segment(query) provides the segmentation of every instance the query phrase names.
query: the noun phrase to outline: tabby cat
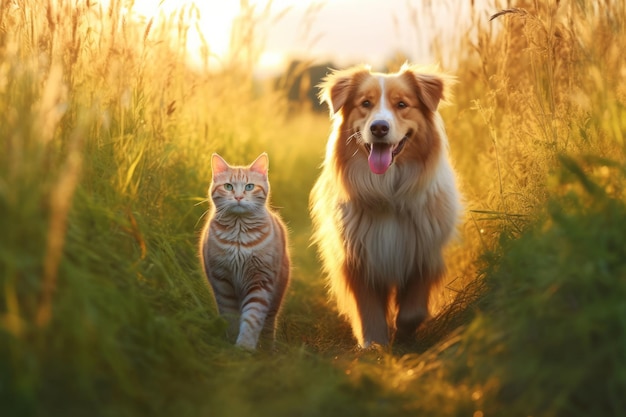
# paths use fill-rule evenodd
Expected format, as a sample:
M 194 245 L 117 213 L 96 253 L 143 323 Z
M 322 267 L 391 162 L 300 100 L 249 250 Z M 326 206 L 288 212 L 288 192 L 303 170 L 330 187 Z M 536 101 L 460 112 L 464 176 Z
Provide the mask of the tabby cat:
M 263 152 L 249 167 L 231 166 L 217 154 L 212 154 L 212 183 L 209 191 L 213 204 L 201 237 L 200 256 L 220 314 L 229 321 L 229 336 L 236 339 L 236 345 L 249 350 L 255 350 L 260 339 L 273 343 L 275 339 L 276 321 L 290 278 L 290 262 L 287 244 L 287 230 L 280 217 L 269 208 L 268 199 L 270 188 L 268 178 L 268 156 Z

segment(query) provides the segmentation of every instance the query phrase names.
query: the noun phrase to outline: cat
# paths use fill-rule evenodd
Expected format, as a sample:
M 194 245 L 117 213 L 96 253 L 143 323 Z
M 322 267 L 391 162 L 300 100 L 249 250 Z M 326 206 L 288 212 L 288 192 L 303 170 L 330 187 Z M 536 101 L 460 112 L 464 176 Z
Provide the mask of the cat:
M 236 345 L 247 350 L 255 350 L 260 340 L 269 340 L 273 347 L 276 331 L 276 322 L 290 278 L 290 263 L 287 228 L 277 213 L 270 209 L 268 201 L 270 189 L 268 177 L 269 158 L 264 152 L 249 166 L 231 166 L 215 152 L 212 156 L 212 181 L 209 192 L 213 204 L 201 236 L 200 257 L 220 314 L 229 322 L 228 334 L 232 339 L 236 335 Z

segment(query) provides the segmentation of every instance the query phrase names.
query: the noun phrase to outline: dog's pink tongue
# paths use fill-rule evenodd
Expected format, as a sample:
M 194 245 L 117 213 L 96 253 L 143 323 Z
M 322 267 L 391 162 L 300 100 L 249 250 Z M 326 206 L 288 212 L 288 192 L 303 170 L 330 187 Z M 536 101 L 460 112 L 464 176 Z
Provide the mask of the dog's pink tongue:
M 373 173 L 378 174 L 384 174 L 391 164 L 392 160 L 392 148 L 390 145 L 382 144 L 373 144 L 368 159 L 370 168 Z

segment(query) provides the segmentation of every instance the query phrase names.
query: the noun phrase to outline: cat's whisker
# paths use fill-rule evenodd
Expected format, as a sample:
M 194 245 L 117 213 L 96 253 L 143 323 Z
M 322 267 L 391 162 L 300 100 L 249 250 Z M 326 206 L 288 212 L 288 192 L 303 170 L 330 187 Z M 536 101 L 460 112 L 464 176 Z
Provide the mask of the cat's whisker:
M 201 200 L 195 204 L 193 205 L 196 206 L 202 205 L 206 203 L 210 203 L 211 200 L 207 197 L 208 198 L 205 198 Z
M 216 209 L 215 216 L 216 221 L 221 222 L 225 221 L 228 217 L 228 210 L 224 209 L 219 209 L 221 210 L 217 210 Z
M 208 210 L 205 210 L 199 218 L 197 222 L 196 221 L 196 226 L 200 223 L 203 218 L 205 218 L 206 215 L 210 213 L 210 209 L 206 209 Z

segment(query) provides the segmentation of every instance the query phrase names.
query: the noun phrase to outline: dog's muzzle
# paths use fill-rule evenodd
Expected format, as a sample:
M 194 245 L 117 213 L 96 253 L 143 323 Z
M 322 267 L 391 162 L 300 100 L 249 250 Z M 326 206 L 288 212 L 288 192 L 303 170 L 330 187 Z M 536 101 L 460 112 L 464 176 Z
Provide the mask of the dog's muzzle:
M 390 130 L 389 122 L 382 120 L 375 120 L 370 126 L 370 131 L 373 137 L 373 143 L 365 143 L 365 147 L 369 155 L 368 160 L 371 171 L 376 174 L 384 174 L 392 164 L 395 156 L 399 154 L 403 148 L 410 134 L 410 131 L 395 145 L 390 144 L 385 140 Z

